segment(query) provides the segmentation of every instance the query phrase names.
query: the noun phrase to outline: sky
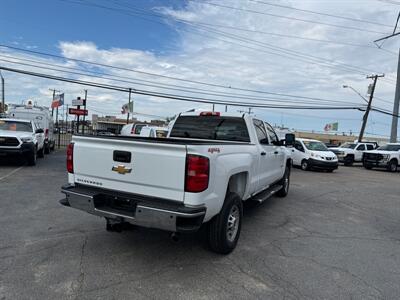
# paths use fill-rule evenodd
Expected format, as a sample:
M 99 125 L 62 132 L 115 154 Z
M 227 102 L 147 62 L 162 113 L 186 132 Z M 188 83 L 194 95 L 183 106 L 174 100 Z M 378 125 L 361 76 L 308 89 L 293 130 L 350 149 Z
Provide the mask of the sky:
M 0 44 L 27 50 L 54 54 L 62 58 L 45 56 L 0 46 L 0 65 L 20 69 L 77 79 L 111 84 L 133 89 L 195 97 L 202 99 L 222 99 L 226 101 L 259 103 L 292 106 L 318 104 L 342 106 L 363 106 L 366 102 L 352 90 L 342 85 L 349 85 L 366 97 L 368 85 L 372 82 L 366 75 L 385 73 L 385 77 L 378 80 L 373 106 L 392 111 L 394 97 L 400 37 L 396 37 L 386 41 L 380 50 L 372 42 L 392 32 L 400 7 L 395 1 L 377 0 L 320 1 L 314 0 L 297 1 L 247 0 L 139 0 L 133 1 L 119 0 L 2 0 L 0 15 Z M 33 99 L 41 105 L 50 105 L 53 88 L 65 93 L 66 104 L 70 104 L 72 99 L 83 95 L 83 89 L 88 88 L 88 106 L 90 114 L 119 115 L 123 104 L 127 102 L 128 94 L 44 79 L 3 71 L 6 82 L 6 103 L 20 103 L 27 99 Z M 322 131 L 326 123 L 339 122 L 339 132 L 359 132 L 363 112 L 358 110 L 306 110 L 253 108 L 254 115 L 271 123 L 301 130 Z M 134 94 L 133 97 L 138 118 L 149 119 L 150 115 L 167 117 L 192 108 L 211 109 L 211 104 L 178 101 Z M 371 112 L 366 133 L 384 136 L 390 133 L 391 116 Z M 73 61 L 64 58 L 73 58 L 118 67 L 119 69 Z M 246 107 L 229 106 L 228 111 L 246 110 Z M 53 68 L 68 70 L 76 74 L 57 71 Z M 290 98 L 269 93 L 290 94 Z M 216 104 L 216 110 L 225 110 L 224 106 Z M 325 100 L 310 100 L 305 97 L 317 98 Z

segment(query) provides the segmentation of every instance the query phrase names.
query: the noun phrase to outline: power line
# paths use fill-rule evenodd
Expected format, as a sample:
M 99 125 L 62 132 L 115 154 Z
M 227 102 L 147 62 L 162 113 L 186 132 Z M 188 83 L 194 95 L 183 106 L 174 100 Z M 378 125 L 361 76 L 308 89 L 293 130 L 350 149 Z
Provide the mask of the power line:
M 230 9 L 239 11 L 243 11 L 251 13 L 265 15 L 273 17 L 287 19 L 292 20 L 309 23 L 317 24 L 327 26 L 340 28 L 345 29 L 367 32 L 379 34 L 386 34 L 385 32 L 379 31 L 369 30 L 361 28 L 349 26 L 335 24 L 322 22 L 311 20 L 304 19 L 274 14 L 247 9 L 229 6 L 221 4 L 214 3 L 208 2 L 201 2 L 201 4 L 209 5 L 217 7 Z M 198 1 L 191 0 L 187 0 L 187 1 L 199 3 Z
M 360 72 L 361 68 L 353 66 L 343 63 L 314 56 L 296 51 L 275 46 L 262 42 L 249 39 L 245 37 L 234 35 L 226 32 L 215 30 L 203 26 L 204 31 L 206 31 L 206 34 L 197 32 L 194 33 L 205 36 L 209 36 L 210 31 L 212 31 L 217 34 L 225 36 L 231 39 L 241 40 L 242 42 L 246 42 L 246 45 L 222 39 L 218 39 L 224 42 L 260 52 L 281 56 L 292 59 L 296 58 L 295 61 L 302 61 L 308 63 L 317 63 L 323 66 L 338 69 L 355 72 L 359 72 L 359 74 L 365 75 L 365 72 Z M 115 4 L 128 8 L 131 12 L 113 7 L 109 7 L 88 2 L 83 2 L 85 1 L 78 2 L 71 0 L 60 0 L 60 1 L 105 9 L 114 11 L 132 16 L 132 12 L 135 15 L 145 15 L 165 19 L 165 15 L 160 14 L 150 13 L 142 9 L 134 7 L 130 5 L 123 5 L 119 2 Z M 178 22 L 195 27 L 197 26 L 187 21 L 177 20 Z M 264 48 L 262 49 L 250 47 L 247 44 L 250 42 Z M 144 18 L 142 18 L 148 21 L 166 25 L 163 23 Z M 264 49 L 265 47 L 271 49 L 276 52 L 268 51 Z M 388 82 L 393 83 L 395 82 L 389 79 L 384 80 Z M 372 70 L 364 70 L 368 73 L 373 72 Z M 338 66 L 334 64 L 340 64 Z
M 144 84 L 138 81 L 126 80 L 117 79 L 112 77 L 123 78 L 131 78 L 120 76 L 109 76 L 105 77 L 103 73 L 84 70 L 81 69 L 68 67 L 52 64 L 26 59 L 15 58 L 10 57 L 17 60 L 36 62 L 42 65 L 36 65 L 24 63 L 17 62 L 4 59 L 0 59 L 0 61 L 27 66 L 54 71 L 62 72 L 77 75 L 87 76 L 104 79 L 127 83 L 142 84 L 140 85 L 161 88 L 171 90 L 176 90 L 181 91 L 188 92 L 192 93 L 193 91 L 186 89 L 182 89 L 170 88 L 156 85 Z M 208 93 L 196 92 L 199 94 L 203 94 L 208 95 L 225 97 L 241 99 L 250 100 L 282 102 L 291 102 L 307 104 L 316 104 L 315 101 L 322 103 L 330 104 L 334 103 L 342 105 L 347 104 L 346 102 L 342 101 L 333 100 L 317 98 L 306 97 L 309 101 L 295 99 L 269 98 L 254 97 L 249 95 L 241 94 L 231 94 L 227 95 L 222 93 Z M 44 68 L 43 65 L 48 65 L 62 68 L 70 70 L 76 70 L 80 72 L 72 72 L 61 69 L 49 68 Z M 98 76 L 84 73 L 80 73 L 85 72 L 103 75 L 104 76 Z M 4 57 L 4 55 L 0 55 L 0 57 Z
M 314 14 L 336 18 L 352 21 L 357 22 L 364 23 L 381 26 L 393 28 L 391 27 L 393 26 L 389 25 L 367 20 L 359 19 L 343 16 L 326 13 L 320 12 L 304 9 L 297 8 L 290 6 L 267 2 L 256 0 L 250 0 L 250 1 L 267 5 L 277 7 L 289 9 L 308 13 Z
M 191 102 L 228 105 L 232 106 L 247 107 L 269 108 L 286 109 L 299 109 L 322 110 L 362 110 L 364 107 L 356 106 L 300 106 L 278 105 L 263 104 L 228 101 L 220 101 L 220 100 L 181 96 L 181 95 L 161 93 L 151 92 L 152 91 L 134 89 L 120 86 L 105 84 L 101 84 L 94 82 L 74 79 L 42 73 L 33 72 L 24 70 L 0 66 L 0 70 L 3 70 L 31 76 L 55 80 L 65 82 L 89 86 L 99 88 L 123 92 L 131 92 L 135 94 L 157 97 L 160 98 Z
M 11 49 L 27 53 L 35 54 L 43 56 L 58 58 L 59 59 L 72 61 L 108 68 L 124 71 L 127 71 L 147 75 L 185 82 L 214 87 L 232 90 L 236 90 L 255 93 L 262 94 L 269 94 L 282 96 L 287 97 L 296 97 L 306 99 L 312 99 L 325 101 L 329 101 L 329 99 L 317 98 L 295 95 L 279 93 L 249 89 L 242 88 L 231 86 L 191 80 L 153 73 L 141 71 L 134 69 L 132 69 L 99 63 L 94 62 L 80 59 L 76 59 L 48 53 L 32 50 L 25 49 L 8 45 L 0 44 L 0 47 Z
M 301 61 L 308 63 L 314 63 L 316 62 L 323 66 L 338 69 L 340 69 L 353 72 L 363 70 L 368 73 L 373 72 L 372 70 L 362 68 L 348 64 L 315 56 L 297 51 L 276 46 L 263 42 L 262 42 L 245 37 L 214 29 L 210 29 L 208 26 L 200 25 L 200 22 L 194 23 L 177 18 L 173 18 L 178 22 L 195 27 L 204 28 L 207 34 L 201 34 L 207 36 L 211 31 L 215 33 L 229 38 L 235 40 L 246 42 L 246 45 L 235 43 L 231 41 L 227 41 L 222 39 L 217 39 L 219 40 L 250 49 L 271 54 L 285 57 L 298 60 L 299 56 Z M 129 5 L 123 5 L 118 2 L 117 4 L 134 11 L 133 14 L 143 14 L 159 18 L 165 19 L 165 15 L 145 12 L 145 10 Z M 247 46 L 249 42 L 259 46 L 266 47 L 276 52 L 267 51 L 264 49 L 257 49 Z M 94 5 L 97 7 L 114 10 L 118 12 L 122 10 L 104 6 Z M 393 83 L 395 82 L 389 79 L 383 79 L 388 82 Z M 385 49 L 384 51 L 391 53 L 391 51 Z M 92 3 L 83 3 L 90 6 Z M 364 75 L 364 71 L 360 74 Z M 161 24 L 160 22 L 156 22 Z

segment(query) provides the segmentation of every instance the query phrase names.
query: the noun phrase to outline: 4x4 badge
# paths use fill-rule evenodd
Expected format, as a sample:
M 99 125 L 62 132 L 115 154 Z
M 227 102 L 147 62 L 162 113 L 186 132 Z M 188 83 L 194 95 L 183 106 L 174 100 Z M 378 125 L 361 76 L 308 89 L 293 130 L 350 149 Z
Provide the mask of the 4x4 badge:
M 131 173 L 132 169 L 133 168 L 128 168 L 123 165 L 117 165 L 119 166 L 114 166 L 112 167 L 112 171 L 114 171 L 120 174 L 124 175 L 128 173 Z

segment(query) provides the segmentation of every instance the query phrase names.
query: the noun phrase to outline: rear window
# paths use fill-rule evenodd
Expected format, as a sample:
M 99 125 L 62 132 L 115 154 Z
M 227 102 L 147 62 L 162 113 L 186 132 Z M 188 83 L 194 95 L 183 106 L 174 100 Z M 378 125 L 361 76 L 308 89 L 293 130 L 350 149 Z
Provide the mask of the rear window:
M 247 126 L 243 118 L 235 117 L 205 116 L 180 116 L 176 121 L 171 132 L 170 137 L 201 139 L 218 140 L 231 141 L 250 142 Z

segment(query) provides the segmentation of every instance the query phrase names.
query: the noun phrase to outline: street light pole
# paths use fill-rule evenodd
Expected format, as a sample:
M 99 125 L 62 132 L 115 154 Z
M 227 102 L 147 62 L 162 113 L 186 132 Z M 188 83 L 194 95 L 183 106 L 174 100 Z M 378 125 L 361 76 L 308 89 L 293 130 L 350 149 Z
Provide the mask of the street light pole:
M 348 88 L 350 89 L 359 95 L 364 101 L 368 103 L 369 102 L 368 99 L 367 99 L 363 96 L 361 96 L 363 95 L 351 86 L 347 85 L 343 85 L 343 88 Z
M 2 88 L 2 103 L 0 113 L 4 113 L 5 111 L 5 84 L 4 77 L 2 75 L 1 70 L 0 73 Z

